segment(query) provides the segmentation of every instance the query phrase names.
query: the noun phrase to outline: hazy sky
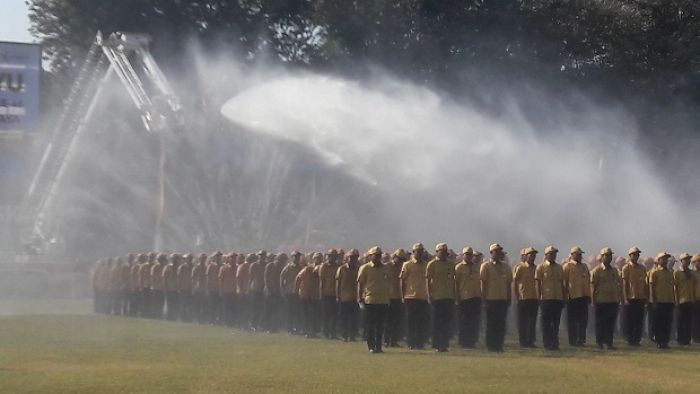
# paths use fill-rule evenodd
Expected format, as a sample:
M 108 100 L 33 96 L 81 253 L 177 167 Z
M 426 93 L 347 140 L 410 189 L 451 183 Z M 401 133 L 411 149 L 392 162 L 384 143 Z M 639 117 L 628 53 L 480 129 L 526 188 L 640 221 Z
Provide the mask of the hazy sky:
M 2 0 L 3 8 L 2 6 L 3 12 L 2 22 L 0 22 L 0 41 L 34 42 L 34 40 L 28 32 L 29 24 L 27 7 L 24 0 Z

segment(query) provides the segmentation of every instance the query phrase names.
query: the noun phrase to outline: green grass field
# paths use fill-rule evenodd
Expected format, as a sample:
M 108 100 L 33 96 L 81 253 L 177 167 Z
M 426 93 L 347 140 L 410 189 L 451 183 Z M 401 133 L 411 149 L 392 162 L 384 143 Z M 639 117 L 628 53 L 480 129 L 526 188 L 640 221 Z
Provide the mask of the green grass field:
M 205 392 L 319 392 L 485 392 L 634 392 L 700 392 L 700 346 L 663 353 L 649 347 L 633 350 L 620 346 L 620 350 L 611 352 L 564 349 L 559 354 L 548 354 L 540 350 L 526 351 L 509 345 L 504 354 L 491 354 L 483 350 L 464 351 L 455 349 L 446 354 L 389 349 L 384 355 L 369 355 L 363 344 L 234 331 L 218 327 L 84 314 L 85 304 L 67 304 L 71 314 L 56 314 L 62 309 L 42 304 L 29 309 L 33 313 L 42 313 L 42 307 L 53 314 L 0 315 L 0 393 L 32 392 Z M 0 310 L 10 310 L 5 303 L 0 303 Z

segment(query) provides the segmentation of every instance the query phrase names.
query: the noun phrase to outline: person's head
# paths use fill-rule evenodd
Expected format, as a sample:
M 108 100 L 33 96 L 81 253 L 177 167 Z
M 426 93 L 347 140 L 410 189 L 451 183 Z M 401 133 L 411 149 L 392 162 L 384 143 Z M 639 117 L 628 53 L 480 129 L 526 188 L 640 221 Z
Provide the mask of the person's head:
M 406 250 L 402 249 L 397 249 L 391 256 L 392 262 L 395 264 L 401 264 L 408 260 L 409 256 L 408 252 Z
M 157 262 L 162 265 L 167 264 L 168 259 L 166 255 L 161 253 L 162 254 L 158 254 L 157 258 Z
M 469 264 L 473 263 L 474 257 L 474 250 L 471 246 L 467 246 L 463 248 L 462 253 L 462 259 L 465 263 Z
M 666 269 L 668 268 L 668 262 L 669 258 L 671 255 L 664 251 L 664 252 L 659 253 L 656 258 L 657 265 L 661 268 Z
M 481 265 L 483 262 L 483 253 L 475 250 L 474 252 L 473 263 L 479 265 Z
M 351 267 L 355 267 L 358 265 L 359 259 L 359 251 L 355 248 L 351 248 L 346 254 L 347 264 Z
M 312 256 L 312 257 L 311 261 L 314 266 L 319 265 L 323 263 L 323 254 L 319 252 L 315 252 Z
M 130 265 L 134 263 L 136 256 L 134 253 L 128 253 L 127 256 L 127 263 Z
M 191 264 L 193 261 L 193 254 L 188 252 L 183 257 L 184 262 L 187 264 Z
M 425 252 L 424 247 L 422 243 L 416 243 L 412 246 L 413 256 L 414 254 L 414 259 L 419 262 L 423 261 L 425 258 Z
M 576 262 L 577 263 L 581 263 L 584 252 L 579 246 L 575 246 L 571 248 L 570 253 L 570 258 L 571 260 Z
M 382 264 L 382 256 L 383 254 L 381 248 L 377 246 L 372 246 L 367 253 L 370 262 L 376 265 Z
M 302 253 L 296 250 L 291 253 L 292 259 L 292 263 L 297 266 L 301 264 L 301 259 Z
M 143 254 L 138 254 L 137 257 L 137 261 L 141 264 L 145 263 L 149 260 L 148 259 L 147 255 Z
M 156 262 L 157 255 L 158 254 L 154 252 L 150 252 L 148 255 L 148 262 L 152 264 Z
M 181 255 L 177 253 L 173 253 L 172 255 L 171 253 L 170 259 L 171 263 L 176 266 L 180 264 L 181 260 Z
M 436 256 L 439 261 L 446 261 L 449 255 L 449 251 L 448 247 L 446 243 L 440 243 L 436 245 Z
M 338 253 L 336 249 L 331 249 L 327 252 L 326 257 L 326 261 L 331 265 L 336 265 L 337 263 L 338 257 Z
M 200 264 L 204 264 L 206 263 L 208 258 L 207 254 L 203 253 L 200 253 L 198 257 L 198 263 Z
M 286 253 L 279 253 L 276 257 L 276 262 L 281 265 L 285 265 L 288 261 L 288 257 Z
M 521 250 L 521 254 L 523 259 L 522 261 L 530 265 L 534 264 L 536 260 L 536 257 L 538 253 L 538 251 L 532 247 L 526 247 Z
M 683 270 L 687 270 L 689 268 L 692 257 L 692 256 L 687 253 L 684 253 L 680 255 L 679 259 Z
M 632 263 L 636 264 L 640 261 L 639 260 L 641 253 L 641 251 L 637 246 L 630 248 L 628 252 L 629 259 Z
M 696 270 L 700 270 L 700 254 L 695 254 L 691 259 L 691 263 L 695 266 Z M 700 289 L 697 290 L 700 291 Z
M 613 252 L 611 248 L 607 247 L 604 248 L 600 250 L 599 256 L 600 262 L 606 266 L 608 266 L 612 263 L 613 259 Z
M 552 263 L 556 262 L 558 253 L 558 249 L 556 247 L 552 246 L 547 246 L 545 249 L 545 260 Z
M 505 254 L 503 248 L 499 243 L 495 243 L 491 245 L 490 244 L 489 251 L 492 259 L 497 262 L 502 262 L 503 258 L 504 260 Z
M 250 253 L 246 255 L 246 259 L 245 261 L 250 264 L 257 261 L 258 259 L 258 255 L 251 253 Z

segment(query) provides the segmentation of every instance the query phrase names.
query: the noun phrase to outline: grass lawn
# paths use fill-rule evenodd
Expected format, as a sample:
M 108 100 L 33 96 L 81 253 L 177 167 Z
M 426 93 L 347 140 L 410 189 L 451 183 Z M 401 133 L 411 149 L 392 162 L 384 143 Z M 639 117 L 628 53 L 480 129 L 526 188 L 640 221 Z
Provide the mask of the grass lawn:
M 421 392 L 634 392 L 700 392 L 700 346 L 661 353 L 647 345 L 640 349 L 628 349 L 622 344 L 619 351 L 577 350 L 565 348 L 558 354 L 547 354 L 540 350 L 521 350 L 511 344 L 504 354 L 490 354 L 483 350 L 462 351 L 455 349 L 446 354 L 389 349 L 384 355 L 369 355 L 362 343 L 350 344 L 334 341 L 235 331 L 218 327 L 94 315 L 78 314 L 0 315 L 0 393 L 32 392 L 244 392 L 400 392 L 404 393 Z

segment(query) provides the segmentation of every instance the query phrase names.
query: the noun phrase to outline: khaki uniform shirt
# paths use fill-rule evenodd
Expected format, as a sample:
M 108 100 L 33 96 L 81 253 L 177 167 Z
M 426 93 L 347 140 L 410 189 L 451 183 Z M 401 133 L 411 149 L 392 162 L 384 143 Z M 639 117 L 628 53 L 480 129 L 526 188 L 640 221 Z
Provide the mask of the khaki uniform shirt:
M 142 290 L 151 288 L 151 263 L 144 263 L 139 266 L 139 285 Z
M 563 279 L 564 275 L 561 265 L 547 261 L 546 261 L 537 266 L 535 274 L 535 279 L 539 281 L 541 292 L 541 300 L 564 300 L 563 287 Z
M 694 272 L 693 270 L 694 276 L 694 290 L 695 302 L 696 302 L 700 303 L 700 272 L 696 270 Z
M 510 299 L 510 286 L 512 282 L 512 272 L 506 263 L 497 263 L 491 260 L 482 265 L 480 271 L 480 279 L 483 283 L 484 288 L 483 295 L 486 300 L 506 300 Z
M 109 275 L 109 283 L 110 283 L 109 287 L 111 291 L 122 291 L 124 287 L 123 284 L 122 270 L 120 266 L 116 265 L 111 268 Z
M 628 299 L 646 300 L 648 297 L 648 286 L 646 269 L 640 264 L 634 264 L 629 260 L 624 266 L 621 273 L 626 293 Z
M 375 265 L 372 263 L 367 263 L 359 268 L 357 282 L 364 287 L 364 292 L 362 296 L 365 304 L 389 304 L 390 282 L 390 271 L 388 266 L 383 264 Z
M 306 266 L 300 270 L 296 278 L 296 285 L 298 289 L 298 295 L 301 300 L 317 300 L 319 295 L 319 283 L 317 275 L 314 271 L 314 267 L 310 266 Z
M 271 262 L 266 265 L 265 270 L 264 277 L 265 287 L 265 291 L 268 296 L 280 296 L 280 277 L 282 268 L 279 263 L 275 262 Z
M 336 276 L 340 289 L 339 297 L 341 302 L 352 302 L 356 301 L 357 293 L 357 285 L 358 267 L 349 267 L 348 264 L 342 264 L 337 270 Z
M 617 270 L 612 266 L 606 267 L 601 263 L 592 270 L 591 277 L 591 283 L 594 284 L 596 290 L 594 295 L 596 303 L 620 303 L 621 279 Z
M 198 263 L 192 269 L 192 286 L 193 294 L 204 294 L 206 291 L 206 266 Z
M 693 303 L 695 298 L 694 291 L 694 283 L 695 277 L 694 272 L 689 269 L 686 271 L 682 270 L 674 271 L 674 281 L 676 292 L 678 295 L 678 304 Z
M 329 264 L 330 263 L 324 263 L 317 267 L 317 273 L 319 278 L 320 292 L 320 297 L 331 297 L 335 298 L 335 283 L 337 271 L 337 267 Z
M 474 298 L 481 298 L 481 288 L 479 271 L 479 267 L 475 264 L 467 264 L 466 262 L 458 263 L 455 268 L 455 273 L 458 292 L 458 296 L 460 300 L 466 300 Z
M 295 282 L 297 276 L 300 270 L 300 267 L 293 263 L 288 263 L 282 270 L 280 276 L 280 285 L 281 291 L 283 295 L 287 295 L 294 294 L 294 290 Z
M 515 285 L 517 297 L 520 300 L 528 300 L 537 299 L 538 297 L 536 293 L 535 282 L 535 272 L 537 268 L 534 263 L 531 265 L 524 262 L 520 262 L 515 267 L 513 271 L 513 281 Z
M 138 291 L 141 290 L 140 279 L 140 265 L 137 263 L 135 263 L 130 267 L 131 283 L 134 291 Z
M 164 266 L 159 263 L 155 263 L 151 269 L 150 275 L 151 281 L 151 289 L 155 291 L 165 291 L 164 279 L 162 273 Z
M 455 268 L 454 264 L 448 261 L 442 261 L 435 259 L 428 263 L 426 270 L 426 279 L 430 282 L 432 293 L 431 291 L 432 300 L 450 299 L 454 299 L 455 273 Z
M 404 283 L 404 299 L 410 299 L 427 300 L 426 277 L 426 273 L 427 263 L 418 263 L 414 260 L 410 260 L 403 264 L 400 274 L 400 278 Z
M 673 273 L 667 269 L 657 268 L 651 272 L 649 281 L 650 283 L 650 287 L 654 288 L 655 300 L 651 300 L 655 303 L 674 303 L 675 301 Z
M 177 291 L 178 287 L 177 280 L 177 269 L 174 264 L 167 264 L 163 270 L 164 290 L 170 292 Z
M 188 263 L 184 263 L 179 266 L 177 271 L 178 283 L 178 290 L 184 292 L 188 292 L 192 290 L 192 265 Z
M 251 263 L 245 262 L 237 266 L 236 276 L 237 286 L 237 294 L 242 295 L 248 294 L 250 287 L 250 267 Z
M 573 299 L 586 297 L 590 298 L 591 294 L 590 283 L 590 274 L 588 266 L 584 262 L 578 263 L 572 260 L 567 261 L 563 266 L 564 279 L 567 290 L 567 295 L 569 299 Z
M 235 294 L 237 289 L 236 276 L 236 267 L 228 263 L 221 265 L 218 276 L 220 289 L 221 294 L 229 295 Z
M 220 265 L 213 263 L 208 263 L 206 270 L 206 289 L 207 295 L 219 294 L 219 277 Z
M 131 266 L 127 264 L 126 264 L 122 266 L 121 277 L 122 275 L 122 283 L 124 290 L 131 292 L 134 291 L 134 283 L 132 282 L 131 271 Z
M 249 292 L 254 293 L 260 293 L 264 292 L 264 272 L 265 268 L 260 261 L 255 261 L 250 266 L 250 285 Z
M 399 263 L 397 264 L 392 262 L 388 264 L 390 273 L 391 284 L 390 291 L 390 299 L 395 300 L 401 300 L 400 277 L 401 271 L 403 264 Z

